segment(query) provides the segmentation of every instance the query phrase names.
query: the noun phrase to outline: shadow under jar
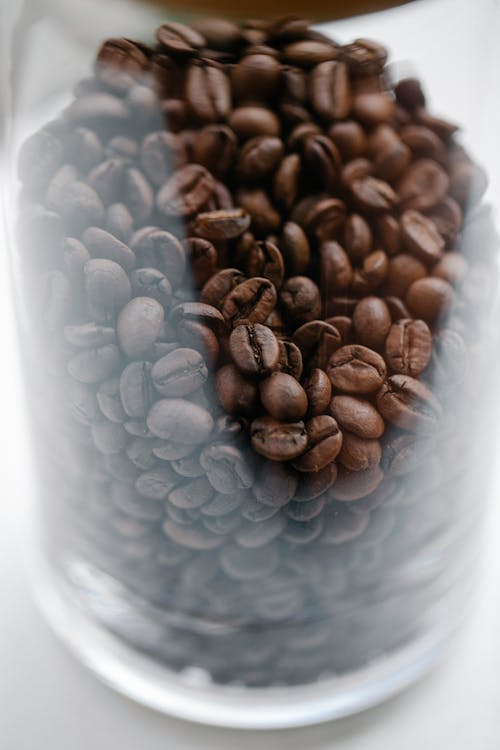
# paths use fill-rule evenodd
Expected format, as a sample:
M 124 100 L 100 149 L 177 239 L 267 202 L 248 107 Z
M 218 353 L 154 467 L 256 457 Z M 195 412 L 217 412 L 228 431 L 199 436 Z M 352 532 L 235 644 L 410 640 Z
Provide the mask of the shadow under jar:
M 116 34 L 94 47 L 94 63 L 80 74 L 71 98 L 56 106 L 20 146 L 13 264 L 41 506 L 40 600 L 56 630 L 100 676 L 137 700 L 186 718 L 235 726 L 290 726 L 338 716 L 373 704 L 413 681 L 433 663 L 460 622 L 469 595 L 491 453 L 497 337 L 495 328 L 497 241 L 483 170 L 463 147 L 456 126 L 427 105 L 425 89 L 434 82 L 395 74 L 386 62 L 392 33 L 403 44 L 413 7 L 398 10 L 381 43 L 358 35 L 340 42 L 335 25 L 315 28 L 300 18 L 237 21 L 207 17 L 165 21 L 139 38 L 116 21 Z

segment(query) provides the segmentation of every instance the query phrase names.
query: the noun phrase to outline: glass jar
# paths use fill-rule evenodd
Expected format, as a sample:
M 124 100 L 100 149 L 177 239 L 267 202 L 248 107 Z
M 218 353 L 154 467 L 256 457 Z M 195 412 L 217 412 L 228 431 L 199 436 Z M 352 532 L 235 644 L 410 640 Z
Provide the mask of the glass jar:
M 352 17 L 376 4 L 317 3 L 318 24 L 312 28 L 299 18 L 254 19 L 266 6 L 252 4 L 252 20 L 232 20 L 229 12 L 246 18 L 245 4 L 191 2 L 192 17 L 167 4 L 42 0 L 11 9 L 10 84 L 6 90 L 5 201 L 21 346 L 37 467 L 39 543 L 35 551 L 39 602 L 56 631 L 101 678 L 138 701 L 185 718 L 227 726 L 274 727 L 304 724 L 352 713 L 387 698 L 425 673 L 448 644 L 470 602 L 482 511 L 492 459 L 498 319 L 496 214 L 499 180 L 496 135 L 498 123 L 498 3 L 418 2 Z M 296 2 L 284 11 L 310 14 L 311 7 Z M 225 18 L 216 22 L 207 14 L 213 6 Z

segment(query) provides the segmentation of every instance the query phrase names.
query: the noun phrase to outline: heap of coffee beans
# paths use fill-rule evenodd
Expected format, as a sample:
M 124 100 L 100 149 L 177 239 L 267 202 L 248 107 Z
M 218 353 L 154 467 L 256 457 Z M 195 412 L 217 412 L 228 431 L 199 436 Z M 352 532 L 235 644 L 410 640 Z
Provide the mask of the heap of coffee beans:
M 386 71 L 386 49 L 368 39 L 340 46 L 299 19 L 236 24 L 208 18 L 189 26 L 171 22 L 158 28 L 152 46 L 122 38 L 106 40 L 98 52 L 93 76 L 80 82 L 68 109 L 25 142 L 18 161 L 21 180 L 20 264 L 32 317 L 28 332 L 39 394 L 36 406 L 50 502 L 67 556 L 78 554 L 128 587 L 146 623 L 155 622 L 161 633 L 152 645 L 142 642 L 149 629 L 114 621 L 109 626 L 179 669 L 191 663 L 206 668 L 215 680 L 262 684 L 305 681 L 332 670 L 350 669 L 409 638 L 427 598 L 425 586 L 402 603 L 395 595 L 394 571 L 444 527 L 436 492 L 448 480 L 458 440 L 452 413 L 466 370 L 488 300 L 490 242 L 484 210 L 475 207 L 484 189 L 484 176 L 454 138 L 456 126 L 429 113 L 419 81 L 409 78 L 392 85 Z M 225 637 L 214 644 L 208 624 L 219 623 Z M 169 621 L 171 615 L 187 617 L 185 629 Z M 261 632 L 260 651 L 255 649 L 252 633 Z M 366 634 L 367 606 L 372 630 Z

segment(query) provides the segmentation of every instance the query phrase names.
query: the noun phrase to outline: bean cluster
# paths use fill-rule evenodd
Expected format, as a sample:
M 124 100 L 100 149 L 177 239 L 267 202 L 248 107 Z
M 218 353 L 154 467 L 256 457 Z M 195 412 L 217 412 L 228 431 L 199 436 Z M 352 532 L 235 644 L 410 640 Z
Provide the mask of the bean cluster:
M 92 77 L 81 81 L 67 110 L 24 143 L 18 164 L 21 181 L 20 257 L 32 316 L 29 335 L 59 399 L 46 423 L 48 464 L 67 440 L 66 493 L 78 507 L 78 530 L 86 538 L 86 552 L 146 599 L 212 617 L 286 621 L 309 613 L 309 621 L 331 616 L 332 586 L 317 569 L 325 549 L 357 550 L 353 541 L 374 534 L 376 550 L 392 529 L 377 536 L 377 512 L 420 467 L 451 432 L 446 400 L 463 381 L 480 318 L 470 310 L 488 299 L 488 260 L 491 242 L 482 242 L 486 220 L 478 207 L 464 242 L 464 211 L 470 217 L 484 190 L 484 176 L 454 138 L 455 126 L 429 113 L 419 82 L 409 78 L 392 85 L 385 69 L 387 50 L 365 38 L 341 46 L 298 19 L 238 25 L 208 18 L 191 27 L 169 22 L 157 29 L 154 46 L 117 38 L 102 43 Z M 220 680 L 247 674 L 247 682 L 270 681 L 266 651 L 257 677 L 239 663 L 228 677 L 224 657 L 205 666 Z M 307 676 L 321 672 L 335 637 L 327 627 L 321 659 L 308 666 Z M 294 550 L 314 544 L 319 550 L 292 573 Z M 409 627 L 405 618 L 390 634 L 395 643 Z M 342 647 L 336 640 L 332 668 L 340 668 Z M 348 665 L 367 658 L 369 649 L 360 646 Z M 346 584 L 342 591 L 362 589 L 367 580 Z M 379 585 L 386 574 L 386 559 L 377 571 Z M 389 616 L 384 609 L 379 636 Z

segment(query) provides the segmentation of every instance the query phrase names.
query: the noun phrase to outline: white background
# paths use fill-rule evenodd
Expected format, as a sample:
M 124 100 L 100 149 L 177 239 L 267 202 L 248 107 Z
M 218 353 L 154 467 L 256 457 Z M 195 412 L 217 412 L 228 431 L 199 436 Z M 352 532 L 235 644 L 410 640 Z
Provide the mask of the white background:
M 307 729 L 258 733 L 221 730 L 192 725 L 142 709 L 104 687 L 69 655 L 51 634 L 33 605 L 27 568 L 29 561 L 29 530 L 31 517 L 30 464 L 27 452 L 22 393 L 19 382 L 6 254 L 0 247 L 0 422 L 0 593 L 0 750 L 197 750 L 253 749 L 348 750 L 500 750 L 500 475 L 493 486 L 485 532 L 477 594 L 466 625 L 442 664 L 419 684 L 383 706 L 346 720 Z M 440 112 L 451 112 L 458 121 L 469 120 L 469 135 L 481 157 L 493 173 L 493 194 L 498 194 L 499 149 L 498 102 L 500 87 L 491 95 L 492 76 L 482 79 L 478 61 L 500 67 L 495 50 L 499 34 L 486 34 L 481 8 L 499 7 L 497 1 L 463 2 L 429 4 L 429 47 L 418 70 L 425 80 L 433 80 L 433 99 L 441 102 Z M 374 20 L 369 27 L 340 27 L 339 32 L 345 39 L 360 34 L 386 37 L 392 33 L 398 58 L 402 59 L 402 45 L 397 30 L 403 16 L 394 15 L 390 30 Z M 433 23 L 439 23 L 442 35 L 451 27 L 446 43 L 459 67 L 440 80 L 434 75 L 442 50 L 434 44 Z M 489 120 L 484 108 L 476 121 L 470 119 L 470 102 L 459 91 L 469 91 L 483 85 L 482 94 L 495 104 L 496 120 Z M 403 52 L 409 60 L 421 56 L 422 29 L 416 28 L 415 40 L 406 34 Z M 463 44 L 464 34 L 453 37 L 459 27 L 469 29 L 469 44 L 460 56 L 454 45 Z M 486 48 L 483 58 L 474 54 L 483 44 Z

